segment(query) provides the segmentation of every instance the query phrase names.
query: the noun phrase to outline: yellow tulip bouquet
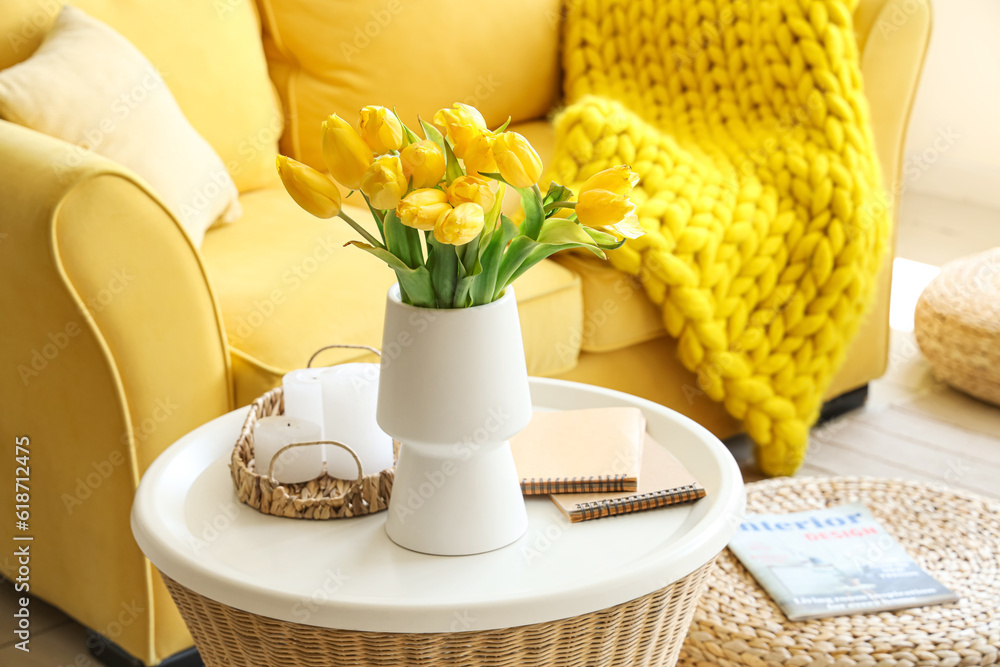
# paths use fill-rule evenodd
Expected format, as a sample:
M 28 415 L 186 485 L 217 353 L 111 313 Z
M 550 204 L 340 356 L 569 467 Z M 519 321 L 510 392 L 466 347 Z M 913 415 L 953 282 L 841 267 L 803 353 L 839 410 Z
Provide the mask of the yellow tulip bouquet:
M 435 113 L 432 124 L 419 119 L 425 139 L 411 131 L 391 109 L 368 105 L 360 111 L 359 132 L 335 114 L 322 123 L 322 154 L 330 176 L 279 154 L 276 165 L 286 190 L 303 209 L 320 218 L 341 217 L 365 240 L 349 242 L 386 262 L 395 271 L 404 303 L 429 308 L 463 308 L 489 303 L 501 297 L 506 287 L 534 264 L 563 249 L 582 248 L 606 259 L 605 250 L 618 248 L 626 238 L 643 234 L 628 195 L 639 179 L 627 166 L 612 167 L 594 175 L 582 185 L 576 201 L 570 188 L 553 183 L 543 195 L 537 184 L 542 168 L 539 156 L 524 136 L 506 129 L 508 123 L 491 132 L 479 110 L 461 103 Z M 352 191 L 360 191 L 373 216 L 378 237 L 341 210 L 341 195 L 335 181 Z M 507 186 L 519 193 L 524 216 L 518 225 L 500 210 Z

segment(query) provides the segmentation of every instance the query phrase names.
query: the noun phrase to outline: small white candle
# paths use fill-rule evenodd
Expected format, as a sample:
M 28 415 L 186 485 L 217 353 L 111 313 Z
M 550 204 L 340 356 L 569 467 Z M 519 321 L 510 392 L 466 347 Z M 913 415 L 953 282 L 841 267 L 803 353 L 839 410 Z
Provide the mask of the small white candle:
M 289 444 L 322 440 L 320 426 L 315 422 L 299 418 L 284 416 L 271 416 L 258 419 L 254 426 L 254 450 L 255 468 L 258 474 L 267 476 L 270 463 L 278 451 Z M 316 446 L 292 448 L 279 457 L 274 466 L 274 479 L 280 483 L 293 483 L 310 481 L 321 476 L 323 469 L 323 446 Z
M 304 419 L 319 425 L 323 435 L 323 403 L 321 377 L 326 368 L 306 368 L 291 371 L 284 376 L 282 382 L 284 401 L 284 416 Z
M 381 430 L 376 421 L 376 411 L 378 391 L 379 365 L 371 363 L 348 363 L 327 368 L 322 377 L 322 384 L 324 411 L 324 439 L 340 442 L 352 448 L 360 459 L 365 475 L 371 475 L 393 466 L 393 445 L 391 437 Z M 328 475 L 341 479 L 357 479 L 357 464 L 347 451 L 332 445 L 325 445 Z

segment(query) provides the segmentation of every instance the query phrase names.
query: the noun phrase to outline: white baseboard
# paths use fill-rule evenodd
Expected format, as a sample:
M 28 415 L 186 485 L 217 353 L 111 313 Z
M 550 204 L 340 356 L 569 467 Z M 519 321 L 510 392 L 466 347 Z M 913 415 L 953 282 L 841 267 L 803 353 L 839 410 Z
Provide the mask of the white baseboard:
M 1000 209 L 1000 166 L 951 158 L 945 155 L 936 155 L 936 161 L 929 165 L 921 153 L 915 152 L 907 155 L 903 169 L 904 191 L 917 193 Z

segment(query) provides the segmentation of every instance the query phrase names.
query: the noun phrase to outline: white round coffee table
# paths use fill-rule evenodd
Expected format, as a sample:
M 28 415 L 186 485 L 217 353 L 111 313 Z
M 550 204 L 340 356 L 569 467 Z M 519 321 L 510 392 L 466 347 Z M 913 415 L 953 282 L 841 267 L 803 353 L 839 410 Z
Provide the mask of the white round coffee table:
M 631 405 L 643 409 L 651 436 L 671 451 L 704 486 L 708 496 L 692 504 L 573 524 L 545 497 L 528 499 L 529 529 L 518 542 L 493 552 L 463 557 L 437 557 L 411 552 L 392 543 L 385 534 L 385 513 L 332 521 L 291 520 L 262 514 L 238 502 L 227 465 L 247 411 L 240 409 L 207 423 L 179 440 L 152 463 L 141 481 L 132 509 L 132 529 L 139 546 L 164 576 L 207 664 L 346 664 L 350 658 L 361 664 L 572 664 L 559 651 L 591 651 L 612 641 L 612 666 L 642 657 L 649 664 L 672 664 L 713 561 L 735 533 L 746 502 L 740 470 L 725 446 L 701 426 L 663 406 L 616 391 L 564 381 L 531 378 L 531 395 L 536 408 L 558 410 Z M 486 659 L 497 651 L 506 651 L 511 661 Z M 382 647 L 385 662 L 372 658 L 374 647 Z M 401 653 L 393 654 L 392 639 L 399 637 Z M 574 646 L 545 646 L 559 639 Z M 606 628 L 612 622 L 636 627 Z M 261 624 L 254 632 L 246 624 Z M 335 658 L 329 651 L 346 651 Z

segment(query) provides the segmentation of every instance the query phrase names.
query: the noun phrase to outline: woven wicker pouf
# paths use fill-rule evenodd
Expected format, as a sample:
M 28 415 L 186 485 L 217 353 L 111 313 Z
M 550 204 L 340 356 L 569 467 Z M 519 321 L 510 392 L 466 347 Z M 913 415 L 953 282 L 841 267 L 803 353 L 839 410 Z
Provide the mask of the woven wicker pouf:
M 767 513 L 793 512 L 861 501 L 921 566 L 962 597 L 957 603 L 873 614 L 861 614 L 790 623 L 775 604 L 728 549 L 720 554 L 677 664 L 700 667 L 717 666 L 868 666 L 887 667 L 995 665 L 1000 645 L 1000 502 L 933 484 L 866 478 L 786 478 L 747 485 L 748 512 Z
M 922 293 L 915 310 L 915 333 L 920 348 L 938 377 L 952 386 L 980 399 L 1000 405 L 1000 247 L 957 260 L 944 266 L 939 274 Z

